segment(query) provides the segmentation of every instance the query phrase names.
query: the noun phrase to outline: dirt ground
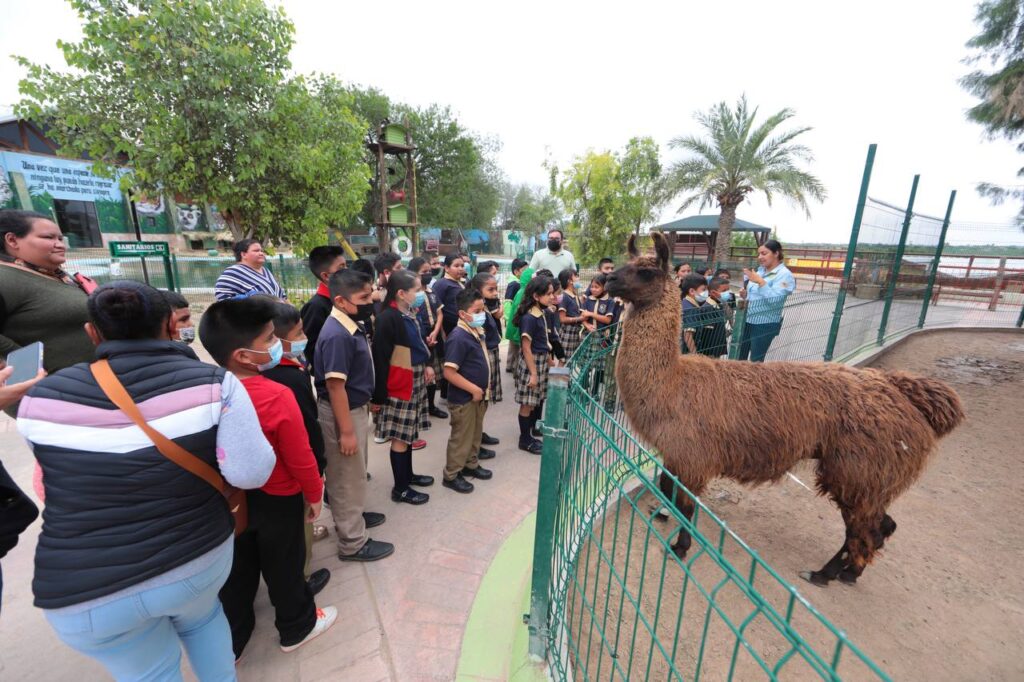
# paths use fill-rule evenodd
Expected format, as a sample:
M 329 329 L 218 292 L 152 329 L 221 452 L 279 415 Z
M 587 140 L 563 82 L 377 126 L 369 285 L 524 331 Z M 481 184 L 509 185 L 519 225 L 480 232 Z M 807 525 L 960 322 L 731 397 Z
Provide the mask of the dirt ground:
M 842 543 L 843 526 L 837 509 L 790 478 L 770 487 L 746 488 L 728 481 L 716 481 L 702 501 L 894 680 L 1024 680 L 1024 569 L 1024 533 L 1019 526 L 1024 493 L 1024 333 L 952 331 L 915 336 L 877 360 L 872 366 L 934 376 L 953 384 L 967 408 L 968 420 L 943 440 L 924 475 L 889 510 L 899 528 L 854 587 L 835 582 L 825 589 L 800 580 L 799 571 L 819 568 Z M 662 550 L 673 534 L 667 521 L 645 522 L 655 511 L 650 495 L 634 494 L 610 506 L 593 533 L 602 540 L 583 544 L 575 582 L 570 587 L 565 618 L 570 631 L 579 633 L 579 650 L 569 647 L 578 676 L 590 678 L 672 679 L 670 660 L 685 679 L 692 679 L 700 660 L 700 679 L 725 679 L 736 650 L 735 680 L 766 678 L 724 622 L 740 623 L 755 609 L 716 563 L 690 549 L 690 578 Z M 754 650 L 772 664 L 783 659 L 790 648 L 762 616 L 755 614 L 744 633 Z M 791 623 L 828 661 L 835 638 L 798 604 Z M 785 613 L 787 594 L 758 570 L 755 585 L 781 613 Z M 778 679 L 819 679 L 810 666 L 795 656 L 782 667 Z M 723 552 L 746 578 L 752 563 L 741 547 L 727 538 Z M 843 679 L 875 679 L 846 652 L 838 669 Z M 813 465 L 805 462 L 792 473 L 813 488 Z M 720 613 L 711 608 L 704 593 L 716 589 Z M 710 524 L 700 526 L 716 542 L 720 536 Z M 652 647 L 651 631 L 655 631 L 664 648 Z M 708 642 L 703 653 L 698 648 L 705 627 Z

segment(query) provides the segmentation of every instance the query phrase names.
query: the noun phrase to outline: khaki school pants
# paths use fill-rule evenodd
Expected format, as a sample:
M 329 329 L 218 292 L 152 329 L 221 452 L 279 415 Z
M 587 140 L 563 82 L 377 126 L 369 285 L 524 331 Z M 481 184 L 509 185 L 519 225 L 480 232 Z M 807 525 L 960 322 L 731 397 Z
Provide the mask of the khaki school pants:
M 449 481 L 455 479 L 464 468 L 476 469 L 479 465 L 478 454 L 481 447 L 484 418 L 489 404 L 485 401 L 475 402 L 471 401 L 463 405 L 448 405 L 450 415 L 451 433 L 447 448 L 447 455 L 444 478 Z
M 366 458 L 369 427 L 369 412 L 366 405 L 349 411 L 358 445 L 357 454 L 347 456 L 341 455 L 339 441 L 339 429 L 329 402 L 321 399 L 318 403 L 318 416 L 325 443 L 326 474 L 326 488 L 329 495 L 331 511 L 338 539 L 338 552 L 345 555 L 354 554 L 364 546 L 368 538 L 363 514 L 365 503 L 367 482 L 366 477 Z

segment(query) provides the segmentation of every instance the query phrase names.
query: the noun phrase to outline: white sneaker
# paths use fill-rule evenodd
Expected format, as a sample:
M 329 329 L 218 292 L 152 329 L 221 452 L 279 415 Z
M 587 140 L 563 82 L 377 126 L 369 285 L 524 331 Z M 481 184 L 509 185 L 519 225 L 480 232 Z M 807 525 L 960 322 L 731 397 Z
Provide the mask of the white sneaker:
M 337 608 L 333 606 L 323 607 L 316 610 L 317 619 L 314 627 L 303 640 L 296 644 L 287 646 L 281 645 L 281 650 L 286 653 L 294 650 L 309 642 L 327 631 L 335 622 L 338 615 Z
M 373 439 L 376 444 L 384 444 L 388 442 L 388 439 L 385 438 L 375 437 Z

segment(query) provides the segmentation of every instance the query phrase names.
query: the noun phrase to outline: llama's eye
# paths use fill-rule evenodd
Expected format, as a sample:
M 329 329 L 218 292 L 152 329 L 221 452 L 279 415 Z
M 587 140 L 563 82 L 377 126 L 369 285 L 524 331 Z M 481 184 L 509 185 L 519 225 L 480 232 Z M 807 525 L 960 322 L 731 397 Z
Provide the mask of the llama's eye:
M 657 274 L 657 271 L 649 269 L 638 269 L 637 274 L 638 278 L 646 282 L 649 282 L 656 278 Z

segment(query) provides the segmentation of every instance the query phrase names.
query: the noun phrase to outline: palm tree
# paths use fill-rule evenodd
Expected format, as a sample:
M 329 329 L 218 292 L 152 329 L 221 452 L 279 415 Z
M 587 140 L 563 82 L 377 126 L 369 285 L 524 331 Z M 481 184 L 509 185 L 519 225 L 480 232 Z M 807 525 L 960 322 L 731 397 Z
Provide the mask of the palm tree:
M 669 171 L 669 187 L 673 196 L 684 193 L 688 194 L 679 208 L 681 212 L 698 201 L 701 209 L 716 204 L 720 208 L 719 227 L 713 258 L 719 264 L 729 259 L 732 231 L 736 218 L 736 209 L 751 192 L 763 192 L 770 206 L 774 197 L 781 195 L 804 210 L 810 216 L 808 199 L 822 201 L 827 194 L 819 178 L 797 167 L 799 161 L 811 162 L 813 156 L 808 148 L 792 141 L 812 128 L 804 127 L 781 133 L 775 131 L 782 123 L 794 116 L 793 109 L 783 109 L 755 126 L 757 108 L 750 109 L 744 95 L 732 109 L 724 100 L 707 111 L 696 114 L 696 119 L 704 129 L 707 137 L 687 136 L 674 138 L 669 144 L 670 148 L 688 151 L 692 156 L 674 164 Z

